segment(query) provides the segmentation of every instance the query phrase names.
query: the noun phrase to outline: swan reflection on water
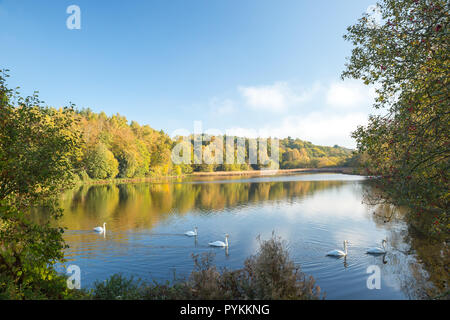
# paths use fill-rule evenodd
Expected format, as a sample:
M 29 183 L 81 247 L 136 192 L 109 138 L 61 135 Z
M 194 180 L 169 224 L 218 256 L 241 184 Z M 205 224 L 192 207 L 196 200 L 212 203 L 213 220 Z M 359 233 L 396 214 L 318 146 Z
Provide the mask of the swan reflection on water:
M 338 260 L 342 258 L 343 258 L 343 264 L 344 268 L 347 268 L 348 266 L 347 260 L 347 256 L 335 256 L 329 255 L 328 257 L 332 259 Z

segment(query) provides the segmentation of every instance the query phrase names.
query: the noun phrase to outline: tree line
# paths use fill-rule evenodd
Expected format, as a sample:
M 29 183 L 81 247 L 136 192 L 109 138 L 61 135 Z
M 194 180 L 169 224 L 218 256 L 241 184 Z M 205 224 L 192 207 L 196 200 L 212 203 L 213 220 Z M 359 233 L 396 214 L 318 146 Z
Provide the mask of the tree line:
M 223 171 L 257 170 L 264 166 L 261 162 L 253 164 L 249 161 L 248 147 L 249 139 L 244 138 L 246 146 L 243 163 L 213 163 L 208 161 L 196 164 L 194 160 L 195 153 L 191 152 L 191 159 L 188 163 L 174 164 L 171 158 L 172 150 L 177 143 L 189 143 L 188 147 L 193 151 L 196 137 L 192 135 L 188 137 L 178 137 L 173 140 L 163 131 L 157 131 L 147 125 L 141 125 L 135 121 L 129 122 L 125 117 L 118 114 L 107 116 L 104 112 L 96 113 L 88 108 L 73 112 L 73 116 L 82 137 L 82 155 L 77 164 L 78 177 L 82 180 L 97 179 L 132 178 L 171 176 L 179 176 L 198 171 L 206 172 Z M 315 168 L 348 165 L 352 150 L 335 145 L 334 147 L 318 146 L 306 141 L 289 137 L 279 141 L 279 161 L 281 169 L 304 168 Z M 212 147 L 215 141 L 227 138 L 222 136 L 208 136 L 204 133 L 201 138 L 201 146 L 203 152 Z M 224 143 L 223 145 L 223 155 L 226 151 Z M 237 153 L 237 145 L 233 151 Z M 237 140 L 237 136 L 232 138 Z

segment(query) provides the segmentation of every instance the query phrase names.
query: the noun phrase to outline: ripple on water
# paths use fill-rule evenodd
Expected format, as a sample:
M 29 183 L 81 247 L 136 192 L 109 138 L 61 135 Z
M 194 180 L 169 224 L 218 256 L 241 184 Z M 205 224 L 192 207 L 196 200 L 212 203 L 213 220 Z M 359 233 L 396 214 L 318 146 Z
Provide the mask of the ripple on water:
M 368 207 L 362 203 L 361 177 L 328 174 L 324 175 L 294 175 L 283 177 L 269 177 L 247 178 L 243 180 L 209 181 L 176 184 L 145 184 L 123 185 L 118 188 L 90 187 L 81 191 L 83 201 L 75 201 L 66 207 L 62 221 L 69 229 L 63 234 L 70 247 L 65 253 L 71 264 L 78 264 L 82 270 L 82 285 L 88 287 L 96 280 L 104 280 L 116 272 L 140 277 L 146 280 L 172 280 L 174 270 L 179 277 L 188 276 L 194 266 L 191 254 L 213 253 L 216 266 L 233 269 L 240 268 L 247 257 L 257 252 L 258 247 L 257 236 L 267 240 L 273 231 L 287 241 L 290 257 L 307 274 L 313 276 L 329 298 L 339 299 L 400 298 L 406 297 L 399 289 L 404 281 L 398 274 L 412 274 L 407 265 L 416 261 L 408 252 L 409 248 L 401 236 L 390 242 L 390 237 L 402 230 L 375 223 Z M 376 293 L 366 288 L 367 268 L 370 264 L 380 266 L 383 273 L 383 288 Z M 385 265 L 382 258 L 365 255 L 366 247 L 380 245 L 380 240 L 387 237 L 390 252 Z M 349 240 L 348 257 L 337 259 L 325 256 L 328 251 L 342 248 L 343 240 Z M 230 235 L 230 250 L 209 247 L 208 242 L 224 239 L 226 232 Z M 104 222 L 108 223 L 106 235 L 97 234 L 91 229 Z M 199 234 L 196 238 L 186 237 L 184 233 L 197 225 Z

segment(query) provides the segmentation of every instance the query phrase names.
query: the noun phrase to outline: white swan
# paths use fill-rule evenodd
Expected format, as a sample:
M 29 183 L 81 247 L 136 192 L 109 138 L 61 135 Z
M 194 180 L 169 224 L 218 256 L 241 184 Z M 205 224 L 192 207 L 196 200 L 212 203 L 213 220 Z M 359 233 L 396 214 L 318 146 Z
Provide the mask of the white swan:
M 366 252 L 366 253 L 371 254 L 385 254 L 386 252 L 386 245 L 385 245 L 387 241 L 384 238 L 382 241 L 382 247 L 384 248 L 377 247 L 369 248 Z
M 192 236 L 190 237 L 195 236 L 197 236 L 198 235 L 197 230 L 198 232 L 198 228 L 196 227 L 195 226 L 194 231 L 189 231 L 185 232 L 186 237 L 187 236 Z
M 343 243 L 344 247 L 344 251 L 338 250 L 337 249 L 335 250 L 330 251 L 325 255 L 329 256 L 333 256 L 337 257 L 346 256 L 347 254 L 347 245 L 348 241 L 346 240 L 345 239 Z
M 227 233 L 225 236 L 225 242 L 219 241 L 217 241 L 209 243 L 210 246 L 219 247 L 228 247 L 228 239 L 229 235 Z
M 104 227 L 96 227 L 93 229 L 95 232 L 104 233 L 106 232 L 106 224 L 104 221 L 103 226 Z

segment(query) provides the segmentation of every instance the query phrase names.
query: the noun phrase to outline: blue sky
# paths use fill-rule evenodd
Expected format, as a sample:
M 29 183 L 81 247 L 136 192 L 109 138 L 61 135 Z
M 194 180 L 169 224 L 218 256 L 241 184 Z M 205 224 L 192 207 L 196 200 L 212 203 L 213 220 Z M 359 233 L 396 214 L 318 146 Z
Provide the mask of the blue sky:
M 342 40 L 347 26 L 353 24 L 375 0 L 310 1 L 292 0 L 182 0 L 125 1 L 59 0 L 0 0 L 0 68 L 10 68 L 9 85 L 20 85 L 25 95 L 39 89 L 41 98 L 49 105 L 58 107 L 73 102 L 79 107 L 89 107 L 95 111 L 104 111 L 110 115 L 118 112 L 128 118 L 172 134 L 177 128 L 193 132 L 194 121 L 202 121 L 203 128 L 250 136 L 260 136 L 297 137 L 317 144 L 355 147 L 349 133 L 359 124 L 365 123 L 373 97 L 373 90 L 356 81 L 340 80 L 346 57 L 350 55 L 352 45 Z M 69 30 L 66 26 L 66 8 L 73 3 L 81 8 L 81 30 Z

